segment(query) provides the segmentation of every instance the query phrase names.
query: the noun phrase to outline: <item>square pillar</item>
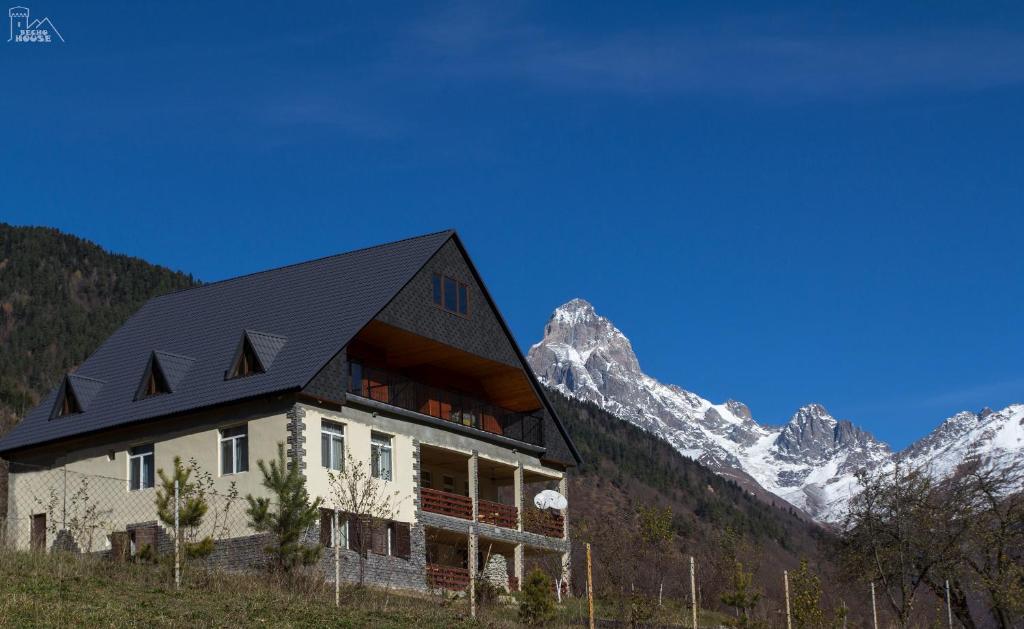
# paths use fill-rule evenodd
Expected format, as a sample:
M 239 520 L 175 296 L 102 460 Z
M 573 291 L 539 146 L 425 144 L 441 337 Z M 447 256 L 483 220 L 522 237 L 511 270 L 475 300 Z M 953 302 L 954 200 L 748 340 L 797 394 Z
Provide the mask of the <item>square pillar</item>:
M 565 550 L 562 554 L 561 562 L 562 564 L 562 579 L 571 592 L 571 547 L 569 531 L 569 515 L 568 508 L 561 510 L 563 517 L 563 538 L 565 542 Z M 559 482 L 559 491 L 568 501 L 568 480 L 567 473 L 563 473 L 563 475 Z
M 524 530 L 524 519 L 523 515 L 524 503 L 524 471 L 522 462 L 520 460 L 514 473 L 514 504 L 517 510 L 517 530 L 521 532 Z
M 517 543 L 514 549 L 514 554 L 513 563 L 514 575 L 517 581 L 519 590 L 522 590 L 524 575 L 525 551 L 525 547 L 523 543 Z
M 467 472 L 469 488 L 469 497 L 472 503 L 472 521 L 477 523 L 479 511 L 479 484 L 478 479 L 479 457 L 478 451 L 473 450 L 467 464 L 468 466 Z
M 475 618 L 475 607 L 476 581 L 478 577 L 478 572 L 477 568 L 478 560 L 478 538 L 475 524 L 471 524 L 469 532 L 468 541 L 467 566 L 469 574 L 469 589 L 468 593 L 473 617 Z

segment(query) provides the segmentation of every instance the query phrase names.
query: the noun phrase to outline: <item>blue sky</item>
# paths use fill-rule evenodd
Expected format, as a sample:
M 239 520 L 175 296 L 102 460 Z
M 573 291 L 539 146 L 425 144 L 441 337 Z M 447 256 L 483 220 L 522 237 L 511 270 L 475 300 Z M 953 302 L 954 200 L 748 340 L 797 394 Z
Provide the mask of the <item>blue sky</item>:
M 587 298 L 631 337 L 645 371 L 717 401 L 731 397 L 746 401 L 761 421 L 782 422 L 799 406 L 815 400 L 901 447 L 956 411 L 1024 401 L 1022 251 L 1024 192 L 1024 13 L 1012 3 L 762 3 L 537 3 L 508 1 L 492 4 L 27 2 L 33 17 L 49 16 L 67 42 L 50 45 L 2 44 L 0 113 L 6 124 L 0 160 L 0 221 L 56 226 L 103 245 L 212 280 L 448 227 L 458 228 L 524 349 L 537 340 L 553 307 L 575 296 Z

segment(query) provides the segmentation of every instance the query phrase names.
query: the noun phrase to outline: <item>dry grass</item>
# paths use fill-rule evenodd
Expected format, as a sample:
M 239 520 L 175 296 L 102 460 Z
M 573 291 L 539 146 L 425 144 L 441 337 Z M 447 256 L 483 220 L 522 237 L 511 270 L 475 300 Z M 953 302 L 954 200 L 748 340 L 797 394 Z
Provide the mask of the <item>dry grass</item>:
M 346 587 L 342 589 L 341 606 L 335 608 L 333 584 L 309 577 L 287 579 L 263 574 L 231 574 L 193 569 L 186 574 L 180 591 L 175 591 L 171 569 L 168 565 L 124 564 L 60 554 L 13 552 L 0 549 L 0 627 L 57 627 L 80 626 L 126 627 L 225 627 L 254 626 L 289 627 L 405 627 L 457 629 L 461 627 L 518 628 L 516 606 L 505 603 L 494 603 L 481 607 L 477 623 L 469 618 L 466 598 L 452 598 Z M 556 609 L 556 616 L 544 625 L 548 627 L 586 627 L 586 600 L 570 599 Z M 689 627 L 687 609 L 676 602 L 669 602 L 650 618 L 654 626 Z M 598 600 L 598 617 L 615 618 L 622 612 L 613 605 Z M 717 626 L 720 618 L 713 614 L 703 614 L 702 625 Z M 601 626 L 625 626 L 614 621 Z
M 193 570 L 179 592 L 174 590 L 170 571 L 164 566 L 113 563 L 56 555 L 0 551 L 0 626 L 25 627 L 105 626 L 110 627 L 228 627 L 260 625 L 279 627 L 337 626 L 342 627 L 438 627 L 453 628 L 471 625 L 459 604 L 446 604 L 439 599 L 368 590 L 344 589 L 341 608 L 333 605 L 333 587 L 311 579 L 286 580 L 259 575 L 207 574 Z

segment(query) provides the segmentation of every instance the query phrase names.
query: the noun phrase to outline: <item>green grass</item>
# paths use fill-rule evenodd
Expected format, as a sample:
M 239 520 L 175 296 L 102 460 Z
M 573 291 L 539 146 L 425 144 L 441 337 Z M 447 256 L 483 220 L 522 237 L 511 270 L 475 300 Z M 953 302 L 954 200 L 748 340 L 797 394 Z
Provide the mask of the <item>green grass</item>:
M 514 604 L 491 603 L 480 609 L 478 622 L 470 620 L 467 600 L 344 587 L 341 607 L 334 607 L 333 584 L 307 578 L 290 581 L 261 574 L 206 573 L 197 569 L 186 573 L 181 590 L 174 590 L 172 573 L 167 565 L 121 564 L 66 555 L 0 551 L 0 627 L 236 627 L 245 626 L 298 627 L 406 627 L 454 629 L 476 627 L 500 629 L 521 627 Z M 585 599 L 570 599 L 556 609 L 556 616 L 544 625 L 548 627 L 586 627 L 587 607 Z M 667 599 L 651 620 L 661 626 L 689 627 L 689 614 L 684 605 Z M 598 618 L 619 618 L 619 607 L 598 599 L 596 609 Z M 701 626 L 717 626 L 722 618 L 715 614 L 701 614 Z

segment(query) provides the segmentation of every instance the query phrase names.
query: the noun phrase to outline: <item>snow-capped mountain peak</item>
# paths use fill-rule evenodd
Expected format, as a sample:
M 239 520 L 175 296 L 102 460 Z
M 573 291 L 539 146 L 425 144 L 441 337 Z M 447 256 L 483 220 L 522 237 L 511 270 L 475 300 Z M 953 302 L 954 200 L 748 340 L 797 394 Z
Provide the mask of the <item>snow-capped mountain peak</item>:
M 892 462 L 894 455 L 888 447 L 849 421 L 835 419 L 821 404 L 802 405 L 782 427 L 757 422 L 746 404 L 732 399 L 718 405 L 676 385 L 666 385 L 642 372 L 629 339 L 586 300 L 574 299 L 556 309 L 545 326 L 543 338 L 529 350 L 528 360 L 540 380 L 568 395 L 596 403 L 613 414 L 662 437 L 683 454 L 700 461 L 755 490 L 767 490 L 825 522 L 840 519 L 847 502 L 857 489 L 856 472 Z M 984 451 L 1004 456 L 1024 458 L 1024 405 L 1016 405 L 998 412 L 957 414 L 942 424 L 933 433 L 899 455 L 903 459 L 927 463 L 946 472 L 965 456 L 979 456 Z

